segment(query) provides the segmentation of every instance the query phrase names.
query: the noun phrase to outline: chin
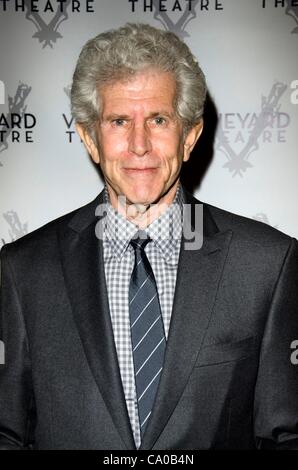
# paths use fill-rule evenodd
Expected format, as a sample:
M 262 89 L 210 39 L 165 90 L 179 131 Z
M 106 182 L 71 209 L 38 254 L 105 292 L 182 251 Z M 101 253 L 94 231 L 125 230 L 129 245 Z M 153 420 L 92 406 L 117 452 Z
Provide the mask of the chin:
M 160 196 L 160 192 L 156 191 L 157 192 L 140 190 L 141 191 L 128 192 L 127 197 L 130 201 L 131 203 L 136 204 L 148 205 L 153 203 L 157 201 Z

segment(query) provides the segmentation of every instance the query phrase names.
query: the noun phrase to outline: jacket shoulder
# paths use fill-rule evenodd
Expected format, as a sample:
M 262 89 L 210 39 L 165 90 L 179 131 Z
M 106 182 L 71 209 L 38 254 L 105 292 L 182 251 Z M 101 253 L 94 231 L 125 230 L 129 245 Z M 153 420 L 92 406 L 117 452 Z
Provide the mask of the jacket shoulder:
M 91 219 L 89 215 L 94 214 L 99 195 L 93 200 L 86 204 L 52 220 L 40 227 L 14 241 L 11 242 L 4 245 L 1 250 L 1 255 L 5 256 L 6 253 L 17 254 L 20 252 L 23 254 L 29 252 L 33 254 L 46 247 L 55 246 L 55 242 L 58 230 L 66 229 L 69 224 L 73 219 L 78 218 L 83 221 L 87 218 Z
M 287 246 L 295 239 L 281 231 L 271 226 L 264 222 L 246 217 L 197 199 L 183 187 L 184 193 L 184 200 L 189 203 L 194 204 L 203 204 L 203 209 L 207 219 L 211 219 L 218 231 L 232 230 L 233 234 L 233 239 L 245 243 L 251 243 L 262 246 L 274 244 Z
M 288 247 L 293 239 L 292 237 L 264 222 L 249 218 L 212 205 L 204 203 L 204 205 L 211 215 L 220 231 L 231 229 L 233 231 L 234 237 L 237 240 L 261 246 L 278 245 Z

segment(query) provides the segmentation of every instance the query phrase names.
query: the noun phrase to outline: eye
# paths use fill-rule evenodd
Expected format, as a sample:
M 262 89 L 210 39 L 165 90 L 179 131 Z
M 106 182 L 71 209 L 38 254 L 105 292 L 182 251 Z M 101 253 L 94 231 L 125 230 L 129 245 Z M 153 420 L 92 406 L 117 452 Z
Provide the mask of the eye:
M 166 119 L 165 118 L 161 116 L 158 116 L 154 118 L 154 123 L 160 126 L 161 125 L 165 124 L 166 123 Z
M 115 118 L 112 122 L 112 124 L 116 126 L 116 127 L 120 127 L 124 125 L 125 124 L 125 120 L 120 118 L 116 119 Z

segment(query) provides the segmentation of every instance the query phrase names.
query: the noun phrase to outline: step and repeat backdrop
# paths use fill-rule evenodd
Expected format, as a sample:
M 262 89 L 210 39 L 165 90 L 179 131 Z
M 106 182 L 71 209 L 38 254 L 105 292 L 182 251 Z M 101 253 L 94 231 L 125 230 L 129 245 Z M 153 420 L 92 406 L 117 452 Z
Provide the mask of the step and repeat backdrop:
M 79 52 L 86 41 L 101 32 L 131 22 L 148 23 L 156 27 L 171 30 L 184 39 L 199 61 L 208 81 L 209 97 L 205 118 L 205 137 L 194 153 L 190 168 L 185 167 L 194 177 L 193 192 L 199 199 L 236 213 L 267 223 L 293 236 L 298 238 L 298 152 L 298 0 L 54 0 L 0 0 L 0 247 L 32 231 L 48 222 L 92 200 L 102 189 L 103 183 L 76 133 L 70 110 L 69 93 L 72 76 Z M 197 180 L 193 167 L 202 177 Z

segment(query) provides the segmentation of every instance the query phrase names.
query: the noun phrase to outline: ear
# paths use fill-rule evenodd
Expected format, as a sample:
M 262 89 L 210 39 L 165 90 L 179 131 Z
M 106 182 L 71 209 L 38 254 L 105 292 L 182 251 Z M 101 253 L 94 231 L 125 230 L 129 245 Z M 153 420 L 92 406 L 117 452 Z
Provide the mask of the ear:
M 203 120 L 202 117 L 198 124 L 191 128 L 186 137 L 184 143 L 183 161 L 186 162 L 189 158 L 192 151 L 202 132 L 203 128 Z
M 75 125 L 77 132 L 78 133 L 93 161 L 97 164 L 101 163 L 100 162 L 99 152 L 98 149 L 93 140 L 85 128 L 80 124 L 76 123 Z

